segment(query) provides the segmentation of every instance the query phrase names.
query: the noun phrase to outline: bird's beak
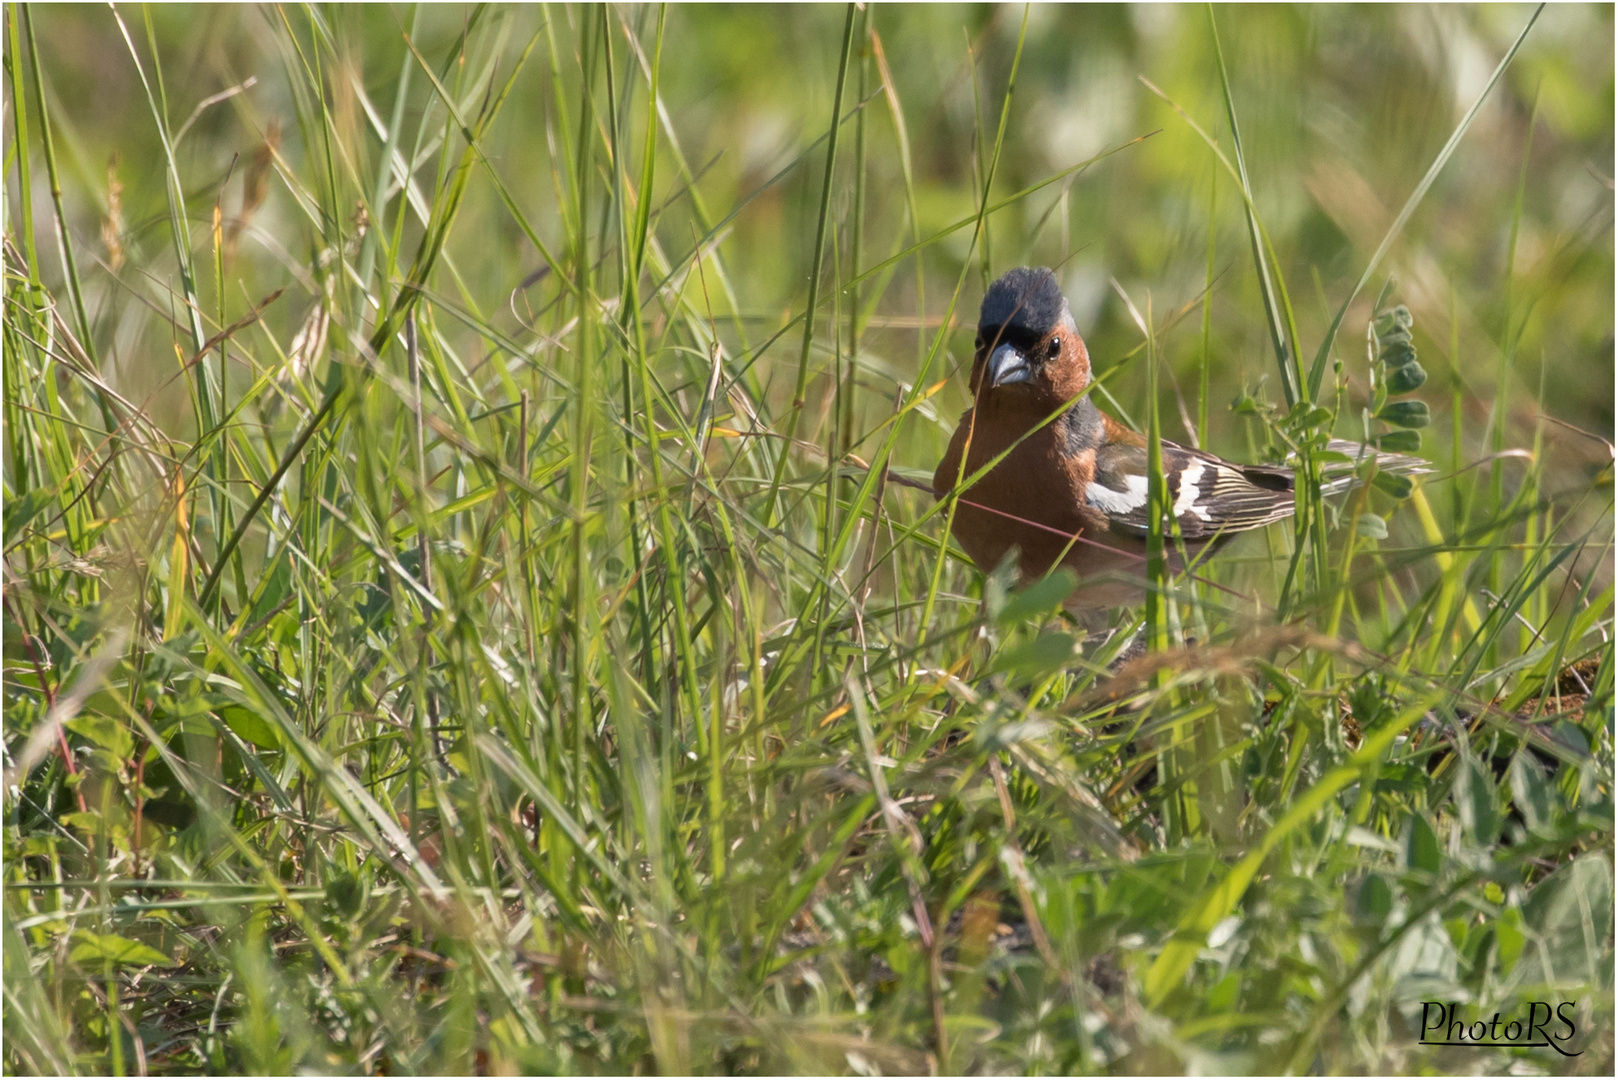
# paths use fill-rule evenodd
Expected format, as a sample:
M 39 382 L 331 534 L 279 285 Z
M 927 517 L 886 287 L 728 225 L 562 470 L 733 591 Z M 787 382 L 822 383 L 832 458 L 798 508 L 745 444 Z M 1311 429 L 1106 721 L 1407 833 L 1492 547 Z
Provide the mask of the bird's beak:
M 1027 360 L 1022 353 L 1010 344 L 1001 344 L 996 348 L 988 359 L 985 373 L 991 388 L 1013 383 L 1026 382 L 1032 377 L 1032 370 Z

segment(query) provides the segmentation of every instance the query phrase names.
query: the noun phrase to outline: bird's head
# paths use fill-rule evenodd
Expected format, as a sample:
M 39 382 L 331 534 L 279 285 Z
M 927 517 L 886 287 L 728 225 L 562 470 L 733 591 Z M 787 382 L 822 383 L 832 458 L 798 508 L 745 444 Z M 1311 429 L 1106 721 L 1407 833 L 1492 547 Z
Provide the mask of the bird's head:
M 1079 394 L 1089 383 L 1091 374 L 1087 350 L 1055 277 L 1049 269 L 1021 267 L 1010 270 L 993 283 L 983 299 L 978 326 L 972 376 L 973 393 L 979 401 L 1021 402 L 1052 409 Z

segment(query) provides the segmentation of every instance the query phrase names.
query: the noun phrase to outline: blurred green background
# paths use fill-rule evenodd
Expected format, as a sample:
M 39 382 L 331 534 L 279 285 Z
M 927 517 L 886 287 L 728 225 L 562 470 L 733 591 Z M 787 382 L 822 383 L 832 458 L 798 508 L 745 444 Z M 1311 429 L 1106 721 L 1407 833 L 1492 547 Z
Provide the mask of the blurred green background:
M 1238 195 L 1197 133 L 1142 82 L 1147 79 L 1229 148 L 1206 10 L 1198 7 L 1034 6 L 995 193 L 1007 196 L 1109 148 L 1151 136 L 992 216 L 986 262 L 990 275 L 1022 262 L 1057 266 L 1099 372 L 1141 341 L 1109 278 L 1161 317 L 1198 300 L 1213 250 L 1211 446 L 1240 453 L 1237 422 L 1224 408 L 1240 391 L 1276 377 Z M 1473 457 L 1493 400 L 1505 390 L 1520 444 L 1528 440 L 1541 400 L 1550 414 L 1608 439 L 1613 431 L 1613 8 L 1609 5 L 1550 6 L 1384 264 L 1412 311 L 1440 432 L 1453 378 L 1462 384 L 1463 444 Z M 1306 347 L 1312 348 L 1397 212 L 1532 10 L 1531 6 L 1308 6 L 1217 9 L 1256 202 L 1281 260 Z M 200 243 L 215 203 L 242 224 L 226 304 L 233 314 L 282 284 L 292 288 L 264 321 L 286 347 L 317 297 L 309 265 L 327 242 L 281 182 L 266 176 L 261 206 L 253 207 L 254 156 L 277 127 L 279 164 L 299 175 L 360 170 L 380 149 L 366 111 L 386 122 L 405 56 L 404 21 L 413 18 L 423 55 L 439 57 L 472 15 L 467 7 L 321 9 L 347 70 L 330 77 L 329 109 L 346 145 L 309 144 L 290 97 L 287 66 L 305 64 L 279 20 L 302 21 L 271 7 L 152 7 L 151 24 L 167 82 L 169 124 L 176 129 L 204 99 L 255 79 L 245 92 L 202 109 L 180 142 L 177 164 Z M 112 260 L 106 237 L 121 248 L 116 288 L 106 273 L 88 273 L 89 303 L 119 380 L 136 387 L 172 373 L 167 312 L 175 279 L 159 142 L 126 46 L 106 9 L 65 5 L 38 10 L 41 58 L 61 151 L 66 204 L 80 248 Z M 825 133 L 836 75 L 841 8 L 689 5 L 670 10 L 661 91 L 701 199 L 717 220 Z M 918 226 L 910 223 L 892 110 L 876 79 L 866 83 L 869 136 L 862 268 L 972 213 L 981 154 L 973 131 L 993 131 L 1023 12 L 1015 6 L 898 6 L 874 14 L 913 160 Z M 801 301 L 818 208 L 821 157 L 816 153 L 739 211 L 721 244 L 739 310 L 758 337 Z M 460 289 L 498 325 L 516 326 L 508 298 L 542 262 L 487 184 L 474 184 L 447 247 L 454 270 L 433 283 L 448 298 Z M 529 63 L 484 147 L 517 201 L 554 249 L 563 241 L 547 129 L 554 105 L 548 64 Z M 916 317 L 942 318 L 969 240 L 963 229 L 922 254 L 923 313 L 912 263 L 902 263 L 875 304 L 868 364 L 871 379 L 906 379 L 916 369 Z M 672 258 L 689 251 L 696 230 L 683 178 L 666 169 L 657 178 L 657 237 Z M 1203 347 L 1196 311 L 1165 335 L 1165 357 L 1189 396 Z M 1556 465 L 1582 477 L 1611 459 L 1598 440 L 1555 438 Z M 935 435 L 901 451 L 901 463 L 929 468 L 965 392 L 952 386 Z M 1337 350 L 1361 382 L 1359 331 L 1383 274 L 1346 318 Z M 795 360 L 795 333 L 761 362 L 760 373 L 778 393 Z M 417 71 L 404 115 L 409 136 L 433 93 Z M 1137 369 L 1114 383 L 1121 404 L 1138 416 L 1144 384 Z M 954 317 L 970 323 L 984 282 L 975 269 Z M 50 235 L 44 172 L 34 177 L 36 230 Z M 539 310 L 556 292 L 541 281 L 516 306 Z M 528 31 L 503 24 L 508 65 Z M 851 206 L 834 206 L 846 260 Z M 183 423 L 183 389 L 170 383 L 174 421 Z M 1507 386 L 1496 387 L 1502 349 L 1512 352 Z M 952 339 L 956 364 L 969 354 L 969 333 Z M 650 11 L 624 8 L 621 18 L 644 24 Z

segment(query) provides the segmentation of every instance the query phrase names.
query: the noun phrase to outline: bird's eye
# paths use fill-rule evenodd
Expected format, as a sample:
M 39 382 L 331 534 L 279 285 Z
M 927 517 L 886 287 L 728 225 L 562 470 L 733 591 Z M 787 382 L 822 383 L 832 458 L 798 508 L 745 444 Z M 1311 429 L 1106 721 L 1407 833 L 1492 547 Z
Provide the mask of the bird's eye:
M 1059 338 L 1052 338 L 1049 342 L 1046 348 L 1046 355 L 1048 359 L 1055 359 L 1061 354 L 1061 343 Z
M 981 333 L 980 333 L 975 336 L 975 348 L 982 349 L 984 345 L 984 339 Z

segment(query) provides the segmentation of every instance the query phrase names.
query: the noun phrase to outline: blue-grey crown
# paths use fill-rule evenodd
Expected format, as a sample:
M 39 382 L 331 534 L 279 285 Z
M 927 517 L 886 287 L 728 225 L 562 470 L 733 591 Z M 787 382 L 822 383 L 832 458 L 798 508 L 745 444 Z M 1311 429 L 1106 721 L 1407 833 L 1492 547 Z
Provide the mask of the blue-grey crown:
M 983 298 L 978 327 L 985 329 L 1004 327 L 1031 336 L 1043 336 L 1056 326 L 1065 313 L 1066 303 L 1055 275 L 1049 269 L 1020 267 L 1008 271 L 995 281 Z

